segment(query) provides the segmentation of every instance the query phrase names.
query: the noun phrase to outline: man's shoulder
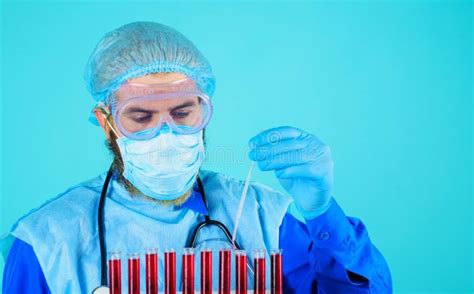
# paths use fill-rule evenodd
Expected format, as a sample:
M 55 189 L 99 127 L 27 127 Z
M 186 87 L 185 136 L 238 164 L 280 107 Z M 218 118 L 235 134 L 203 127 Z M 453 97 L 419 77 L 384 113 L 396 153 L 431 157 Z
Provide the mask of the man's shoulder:
M 13 226 L 12 231 L 16 230 L 20 227 L 25 225 L 35 227 L 47 225 L 48 226 L 54 226 L 63 224 L 70 221 L 76 221 L 78 216 L 80 217 L 85 212 L 96 206 L 99 198 L 105 176 L 103 174 L 70 187 L 63 192 L 48 200 L 19 219 L 17 223 Z

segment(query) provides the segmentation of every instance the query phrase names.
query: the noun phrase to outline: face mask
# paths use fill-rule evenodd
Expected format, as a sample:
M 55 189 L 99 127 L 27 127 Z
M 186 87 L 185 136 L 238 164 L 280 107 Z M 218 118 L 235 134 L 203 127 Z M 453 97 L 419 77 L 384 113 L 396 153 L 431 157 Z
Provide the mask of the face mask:
M 165 126 L 156 136 L 148 140 L 134 140 L 124 137 L 117 139 L 118 144 L 124 164 L 124 170 L 123 175 L 129 181 L 140 191 L 144 194 L 158 200 L 173 200 L 178 198 L 190 190 L 193 185 L 202 162 L 204 158 L 204 146 L 202 136 L 202 131 L 188 135 L 177 134 L 173 132 Z

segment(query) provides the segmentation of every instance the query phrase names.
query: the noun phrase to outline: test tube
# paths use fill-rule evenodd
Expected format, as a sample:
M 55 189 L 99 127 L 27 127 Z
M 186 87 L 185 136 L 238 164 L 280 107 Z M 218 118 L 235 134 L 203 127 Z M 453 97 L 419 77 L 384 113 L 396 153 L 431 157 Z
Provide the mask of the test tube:
M 146 293 L 149 294 L 157 294 L 158 292 L 158 252 L 156 248 L 150 248 L 146 250 Z
M 121 294 L 121 253 L 119 252 L 112 252 L 110 253 L 109 254 L 109 286 L 110 294 Z
M 236 269 L 235 273 L 236 277 L 235 282 L 235 294 L 247 294 L 247 256 L 246 251 L 242 250 L 236 250 L 235 253 L 235 263 Z
M 131 253 L 133 254 L 129 254 L 128 261 L 128 293 L 131 294 L 140 294 L 140 254 L 138 253 Z
M 171 249 L 170 249 L 166 251 L 164 255 L 165 259 L 165 294 L 176 294 L 176 254 L 175 250 Z
M 182 257 L 183 274 L 182 275 L 182 294 L 195 294 L 195 253 L 193 248 L 184 248 L 184 251 Z
M 201 250 L 201 294 L 212 294 L 212 250 L 210 249 L 205 249 Z
M 266 280 L 265 282 L 266 269 L 265 254 L 265 250 L 263 249 L 259 249 L 254 251 L 254 272 L 255 270 L 254 276 L 255 274 L 254 283 L 254 294 L 265 294 L 266 287 L 265 286 Z
M 219 294 L 230 294 L 231 282 L 231 250 L 228 248 L 222 248 L 219 252 Z
M 275 249 L 277 250 L 272 250 L 271 255 L 271 294 L 283 294 L 283 289 L 282 268 L 282 250 L 280 249 Z

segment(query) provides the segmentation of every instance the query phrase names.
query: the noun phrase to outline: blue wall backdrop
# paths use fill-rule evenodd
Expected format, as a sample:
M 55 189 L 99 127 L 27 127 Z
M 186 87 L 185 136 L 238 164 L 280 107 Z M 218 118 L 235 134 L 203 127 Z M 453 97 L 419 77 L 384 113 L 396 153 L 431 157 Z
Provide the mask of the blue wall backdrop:
M 107 169 L 111 159 L 105 147 L 101 130 L 87 122 L 93 102 L 86 90 L 82 78 L 82 70 L 92 49 L 103 34 L 123 24 L 138 20 L 158 21 L 175 27 L 195 42 L 212 64 L 217 78 L 217 88 L 214 98 L 215 114 L 207 132 L 209 159 L 205 166 L 243 179 L 250 164 L 245 156 L 248 138 L 267 128 L 282 125 L 293 125 L 314 133 L 331 146 L 335 160 L 335 196 L 348 215 L 363 218 L 372 239 L 385 256 L 391 268 L 395 293 L 473 293 L 473 187 L 472 164 L 473 153 L 472 94 L 472 1 L 418 2 L 225 2 L 76 2 L 72 3 L 35 1 L 26 3 L 3 1 L 1 19 L 1 162 L 0 233 L 6 233 L 18 218 L 75 183 L 91 178 Z M 253 179 L 280 189 L 273 175 L 257 171 Z

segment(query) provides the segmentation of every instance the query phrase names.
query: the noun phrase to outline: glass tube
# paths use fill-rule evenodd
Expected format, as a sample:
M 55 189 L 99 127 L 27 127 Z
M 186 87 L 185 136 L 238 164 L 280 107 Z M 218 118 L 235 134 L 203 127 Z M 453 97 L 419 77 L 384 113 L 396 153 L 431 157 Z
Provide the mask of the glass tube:
M 121 294 L 121 285 L 122 287 L 121 280 L 121 253 L 119 252 L 110 252 L 109 255 L 109 289 L 111 294 Z
M 265 250 L 261 249 L 259 249 L 254 251 L 254 268 L 255 274 L 254 272 L 255 277 L 254 282 L 254 294 L 265 294 L 266 287 L 265 286 L 266 280 L 265 282 L 266 271 Z
M 146 250 L 146 293 L 149 294 L 157 294 L 158 292 L 158 250 L 155 248 L 151 248 Z
M 128 293 L 131 294 L 140 294 L 140 254 L 138 253 L 131 253 L 133 254 L 129 254 L 128 261 Z
M 205 249 L 201 250 L 201 294 L 212 294 L 212 250 L 210 249 Z
M 235 282 L 236 283 L 235 288 L 235 294 L 247 294 L 247 256 L 246 251 L 242 250 L 236 250 L 235 253 L 235 265 L 236 269 L 235 273 L 236 277 Z
M 271 253 L 271 294 L 283 294 L 283 288 L 282 267 L 282 252 L 281 248 L 276 250 L 272 250 Z
M 165 262 L 165 294 L 176 294 L 176 254 L 175 250 L 171 249 L 170 249 L 166 251 L 165 252 L 164 256 Z
M 195 294 L 195 253 L 193 248 L 185 248 L 182 257 L 183 274 L 182 275 L 182 294 Z
M 231 250 L 228 248 L 222 248 L 219 252 L 219 294 L 230 294 L 231 284 Z

